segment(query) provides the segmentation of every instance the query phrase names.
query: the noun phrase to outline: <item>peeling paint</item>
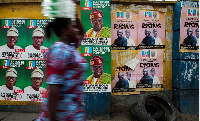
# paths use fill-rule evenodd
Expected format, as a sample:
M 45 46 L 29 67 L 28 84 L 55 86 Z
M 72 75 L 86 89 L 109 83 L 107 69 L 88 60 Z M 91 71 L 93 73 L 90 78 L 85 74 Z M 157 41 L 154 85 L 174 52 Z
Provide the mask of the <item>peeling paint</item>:
M 184 66 L 185 64 L 185 70 L 181 73 L 181 77 L 182 75 L 184 77 L 184 81 L 192 81 L 193 78 L 197 78 L 200 76 L 196 74 L 197 69 L 198 65 L 197 62 L 189 61 L 183 61 Z

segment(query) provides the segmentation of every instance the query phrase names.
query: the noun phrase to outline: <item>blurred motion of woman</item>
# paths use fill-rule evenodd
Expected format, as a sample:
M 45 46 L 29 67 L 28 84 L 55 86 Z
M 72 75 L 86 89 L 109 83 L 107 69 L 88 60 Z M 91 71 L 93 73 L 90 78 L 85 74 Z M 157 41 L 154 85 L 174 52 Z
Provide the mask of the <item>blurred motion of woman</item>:
M 45 34 L 48 39 L 51 37 L 51 30 L 54 30 L 54 32 L 60 39 L 54 43 L 49 49 L 47 53 L 46 71 L 47 77 L 46 83 L 48 84 L 47 92 L 43 96 L 44 99 L 41 108 L 41 112 L 37 120 L 40 121 L 85 121 L 86 119 L 84 108 L 81 104 L 84 96 L 83 87 L 84 74 L 86 71 L 87 64 L 84 58 L 80 54 L 77 50 L 77 45 L 84 35 L 84 30 L 81 22 L 79 18 L 76 18 L 73 22 L 73 19 L 64 17 L 55 17 L 54 22 L 48 23 L 45 30 Z

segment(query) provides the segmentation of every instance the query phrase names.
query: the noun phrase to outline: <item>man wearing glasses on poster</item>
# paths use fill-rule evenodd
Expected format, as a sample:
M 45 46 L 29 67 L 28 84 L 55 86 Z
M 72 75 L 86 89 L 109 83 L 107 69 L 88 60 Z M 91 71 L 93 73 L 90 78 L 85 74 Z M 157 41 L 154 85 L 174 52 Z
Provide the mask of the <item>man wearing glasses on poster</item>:
M 103 17 L 104 15 L 102 11 L 97 9 L 94 9 L 90 14 L 90 22 L 93 27 L 94 28 L 89 29 L 86 33 L 86 37 L 93 38 L 111 38 L 111 29 L 107 27 L 104 27 L 103 24 Z

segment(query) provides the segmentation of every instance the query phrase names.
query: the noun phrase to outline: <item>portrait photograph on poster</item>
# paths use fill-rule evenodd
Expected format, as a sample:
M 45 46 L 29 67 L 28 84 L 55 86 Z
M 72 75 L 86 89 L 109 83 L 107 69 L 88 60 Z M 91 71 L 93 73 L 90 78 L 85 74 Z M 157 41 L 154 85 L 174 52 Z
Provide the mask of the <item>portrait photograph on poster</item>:
M 110 0 L 81 0 L 81 4 L 80 2 L 81 8 L 81 17 L 85 31 L 85 38 L 111 38 L 111 31 L 110 16 L 110 12 L 107 11 L 110 11 Z

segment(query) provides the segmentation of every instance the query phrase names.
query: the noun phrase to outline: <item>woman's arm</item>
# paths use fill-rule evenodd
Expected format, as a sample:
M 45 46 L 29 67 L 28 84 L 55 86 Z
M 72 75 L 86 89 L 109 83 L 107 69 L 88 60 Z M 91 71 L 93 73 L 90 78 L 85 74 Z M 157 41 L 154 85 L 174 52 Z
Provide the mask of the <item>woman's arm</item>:
M 48 107 L 50 119 L 50 121 L 56 121 L 56 109 L 58 104 L 59 96 L 60 85 L 58 84 L 51 84 L 49 89 L 49 93 L 48 98 L 49 98 Z

